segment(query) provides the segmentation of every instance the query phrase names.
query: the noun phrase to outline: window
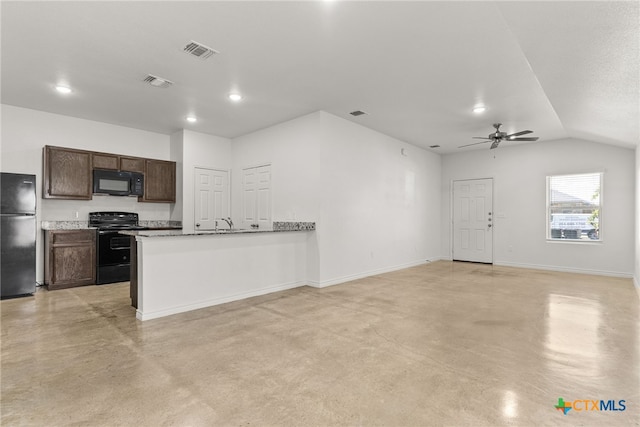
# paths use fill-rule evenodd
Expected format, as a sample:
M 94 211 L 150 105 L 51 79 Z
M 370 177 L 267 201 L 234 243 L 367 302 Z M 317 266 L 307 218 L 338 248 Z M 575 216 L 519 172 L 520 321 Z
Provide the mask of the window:
M 601 227 L 602 173 L 593 173 L 589 174 L 547 176 L 547 207 L 548 219 L 547 238 L 553 240 L 588 241 L 601 241 Z

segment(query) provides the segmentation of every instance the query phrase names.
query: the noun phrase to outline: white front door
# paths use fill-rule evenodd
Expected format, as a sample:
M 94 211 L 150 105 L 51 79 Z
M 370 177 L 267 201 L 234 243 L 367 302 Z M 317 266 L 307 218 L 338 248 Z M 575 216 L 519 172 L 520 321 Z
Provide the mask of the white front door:
M 256 167 L 243 169 L 243 227 L 249 227 L 256 224 L 260 227 L 267 227 L 271 226 L 271 165 L 265 165 Z
M 194 180 L 195 184 L 195 204 L 194 208 L 195 220 L 195 230 L 211 230 L 216 228 L 216 220 L 220 228 L 225 228 L 226 224 L 221 223 L 220 219 L 229 217 L 229 184 L 228 171 L 203 168 L 195 168 L 195 176 Z
M 492 206 L 492 179 L 479 179 L 477 180 L 462 180 L 453 182 L 453 259 L 456 260 L 489 263 L 493 262 L 493 225 L 494 220 Z

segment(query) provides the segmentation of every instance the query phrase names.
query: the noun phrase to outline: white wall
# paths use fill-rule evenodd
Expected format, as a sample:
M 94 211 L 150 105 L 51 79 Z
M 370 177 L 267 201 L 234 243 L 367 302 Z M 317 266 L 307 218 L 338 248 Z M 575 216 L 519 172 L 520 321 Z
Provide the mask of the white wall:
M 494 178 L 494 264 L 632 277 L 634 266 L 634 156 L 632 150 L 578 140 L 570 139 L 509 147 L 504 144 L 497 150 L 474 150 L 443 156 L 442 203 L 442 253 L 451 258 L 451 214 L 450 209 L 451 181 L 460 179 Z M 547 242 L 546 237 L 546 176 L 551 175 L 584 173 L 603 172 L 602 242 L 582 244 L 563 242 Z
M 184 174 L 184 146 L 183 142 L 184 138 L 184 130 L 173 133 L 170 137 L 170 160 L 176 162 L 176 199 L 175 203 L 171 205 L 170 215 L 170 219 L 176 221 L 182 221 L 183 214 L 184 194 L 183 196 Z
M 310 284 L 321 286 L 337 283 L 438 258 L 440 254 L 439 240 L 440 156 L 324 112 L 317 112 L 232 140 L 233 156 L 232 201 L 241 197 L 240 174 L 243 168 L 265 163 L 272 163 L 273 220 L 315 221 L 317 227 L 309 258 L 316 257 L 316 263 L 310 262 L 307 274 Z M 234 219 L 240 217 L 240 206 L 236 202 L 233 207 Z M 407 156 L 400 154 L 404 147 Z
M 321 199 L 319 195 L 320 165 L 319 157 L 321 141 L 320 113 L 316 112 L 299 118 L 276 125 L 232 140 L 232 144 L 231 207 L 233 221 L 237 224 L 241 224 L 242 169 L 268 163 L 272 165 L 271 172 L 272 219 L 276 221 L 314 221 L 319 228 L 319 214 Z M 315 282 L 319 282 L 319 266 L 318 231 L 310 236 L 307 251 L 307 268 L 306 275 L 308 279 Z
M 635 151 L 635 172 L 636 176 L 635 183 L 635 200 L 636 204 L 635 209 L 635 259 L 634 278 L 636 289 L 640 297 L 640 146 L 638 146 Z
M 320 176 L 320 163 L 319 158 L 321 139 L 320 113 L 315 113 L 276 125 L 232 140 L 233 171 L 232 176 L 232 219 L 239 224 L 241 216 L 242 180 L 242 172 L 244 168 L 270 163 L 272 167 L 271 173 L 272 201 L 272 218 L 277 221 L 287 220 L 308 221 L 317 221 L 320 202 L 317 192 Z
M 88 201 L 42 199 L 42 150 L 45 145 L 61 146 L 80 149 L 168 160 L 170 155 L 169 146 L 169 136 L 145 131 L 6 105 L 2 105 L 1 153 L 0 167 L 2 172 L 35 174 L 38 193 L 36 216 L 39 224 L 43 220 L 77 220 L 88 221 L 88 212 L 105 210 L 128 211 L 139 212 L 140 219 L 157 220 L 170 219 L 170 203 L 139 203 L 136 198 L 128 197 L 100 196 Z M 42 233 L 38 233 L 37 248 L 37 280 L 41 283 L 44 279 Z
M 340 282 L 362 275 L 411 265 L 440 258 L 439 244 L 441 160 L 440 156 L 327 113 L 322 113 L 323 139 L 321 143 L 320 216 L 320 283 Z

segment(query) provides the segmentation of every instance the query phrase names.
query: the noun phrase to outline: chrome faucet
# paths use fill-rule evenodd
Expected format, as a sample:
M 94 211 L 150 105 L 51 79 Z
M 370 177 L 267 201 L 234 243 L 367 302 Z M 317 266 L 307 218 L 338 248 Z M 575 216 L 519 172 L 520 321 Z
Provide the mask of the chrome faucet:
M 226 218 L 220 218 L 224 221 L 229 225 L 229 229 L 232 230 L 233 228 L 233 222 L 230 217 Z

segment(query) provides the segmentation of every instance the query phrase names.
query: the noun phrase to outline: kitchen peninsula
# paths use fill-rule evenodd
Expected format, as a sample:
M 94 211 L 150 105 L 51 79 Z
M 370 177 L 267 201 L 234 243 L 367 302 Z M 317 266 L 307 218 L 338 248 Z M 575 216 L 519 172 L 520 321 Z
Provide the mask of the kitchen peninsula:
M 224 230 L 211 231 L 159 230 L 124 231 L 120 233 L 132 236 L 132 261 L 131 290 L 132 304 L 137 308 L 136 317 L 140 320 L 147 320 L 301 286 L 306 284 L 308 248 L 314 235 L 315 223 L 297 222 L 274 222 L 272 229 Z

